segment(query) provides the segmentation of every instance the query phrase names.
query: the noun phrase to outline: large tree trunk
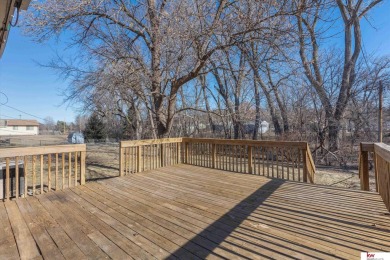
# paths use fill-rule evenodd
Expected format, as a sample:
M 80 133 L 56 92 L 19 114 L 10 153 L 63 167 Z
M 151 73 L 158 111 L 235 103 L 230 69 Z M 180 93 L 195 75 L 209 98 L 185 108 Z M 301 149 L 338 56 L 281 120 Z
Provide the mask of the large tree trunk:
M 260 105 L 260 97 L 258 84 L 255 78 L 253 84 L 254 84 L 255 102 L 255 123 L 254 130 L 252 138 L 253 140 L 257 140 L 258 138 L 258 132 L 260 125 L 260 111 L 261 113 Z
M 282 129 L 280 125 L 278 117 L 276 114 L 273 102 L 271 97 L 270 92 L 261 78 L 257 70 L 257 69 L 251 61 L 250 63 L 255 76 L 255 80 L 259 83 L 263 91 L 266 98 L 269 110 L 274 128 L 275 135 L 281 135 L 282 133 Z
M 339 146 L 339 140 L 340 124 L 340 120 L 338 120 L 332 116 L 328 117 L 328 134 L 329 150 L 333 152 L 338 150 Z
M 285 133 L 289 132 L 289 128 L 288 117 L 287 112 L 284 105 L 279 96 L 279 93 L 276 86 L 272 86 L 277 103 L 279 108 L 283 123 L 283 132 Z
M 234 101 L 235 102 L 234 109 L 234 113 L 233 117 L 234 117 L 233 123 L 234 135 L 234 139 L 239 139 L 240 136 L 239 136 L 241 128 L 240 105 L 240 101 L 239 97 L 236 92 L 235 94 Z
M 216 128 L 212 117 L 211 115 L 211 111 L 208 98 L 207 96 L 206 87 L 206 80 L 204 75 L 201 75 L 200 78 L 203 94 L 204 99 L 205 103 L 205 107 L 207 112 L 208 119 L 210 127 L 211 130 L 213 135 L 215 134 L 215 128 Z

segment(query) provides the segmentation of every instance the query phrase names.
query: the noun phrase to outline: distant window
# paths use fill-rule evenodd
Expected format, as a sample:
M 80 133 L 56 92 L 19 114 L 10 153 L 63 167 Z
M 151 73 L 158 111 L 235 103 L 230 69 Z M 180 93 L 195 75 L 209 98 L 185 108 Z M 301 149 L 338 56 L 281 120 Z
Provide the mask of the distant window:
M 13 130 L 18 130 L 18 126 L 13 126 Z
M 34 130 L 34 127 L 32 126 L 28 126 L 27 125 L 26 130 Z

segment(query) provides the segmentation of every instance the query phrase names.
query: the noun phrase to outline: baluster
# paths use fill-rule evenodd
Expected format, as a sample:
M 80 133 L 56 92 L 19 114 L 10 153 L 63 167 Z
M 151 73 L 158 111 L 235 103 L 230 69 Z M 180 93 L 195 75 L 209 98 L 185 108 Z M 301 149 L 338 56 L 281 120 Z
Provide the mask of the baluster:
M 298 161 L 297 165 L 298 169 L 298 178 L 300 182 L 301 180 L 301 153 L 299 149 L 297 149 Z
M 56 163 L 55 170 L 55 190 L 58 190 L 58 163 L 59 165 L 58 157 L 58 153 L 56 153 L 55 156 L 55 161 L 56 159 L 55 165 Z
M 282 148 L 280 149 L 281 153 L 281 160 L 282 174 L 282 178 L 285 179 L 285 176 L 284 167 L 285 162 L 284 157 L 285 159 L 284 152 L 284 148 Z
M 62 190 L 64 189 L 65 185 L 65 153 L 62 153 Z
M 17 155 L 15 158 L 15 187 L 16 185 L 15 189 L 16 193 L 15 196 L 17 200 L 19 197 L 19 158 Z
M 72 162 L 71 163 L 72 157 L 72 155 L 69 151 L 68 156 L 68 188 L 72 187 L 71 186 L 71 168 L 72 170 L 71 166 Z
M 40 191 L 42 195 L 44 191 L 44 185 L 43 178 L 44 172 L 43 168 L 44 164 L 44 158 L 43 154 L 41 155 L 40 156 Z
M 48 187 L 47 191 L 50 192 L 51 190 L 51 154 L 46 155 L 48 156 Z
M 82 151 L 80 155 L 81 156 L 80 161 L 81 172 L 80 173 L 81 177 L 80 175 L 80 184 L 83 185 L 85 184 L 86 172 L 86 151 Z
M 74 185 L 75 187 L 79 184 L 77 183 L 78 177 L 78 153 L 77 151 L 75 152 L 74 165 L 75 163 L 74 168 Z
M 6 177 L 5 184 L 6 182 L 5 187 L 5 200 L 8 201 L 10 200 L 10 167 L 9 169 L 10 165 L 10 160 L 7 156 L 6 161 Z
M 28 166 L 27 168 L 28 161 L 28 157 L 26 156 L 24 156 L 24 169 L 23 167 L 24 173 L 24 197 L 27 197 L 28 195 Z
M 36 158 L 35 154 L 32 158 L 32 162 L 33 178 L 33 195 L 36 195 L 36 167 L 35 169 L 36 165 Z

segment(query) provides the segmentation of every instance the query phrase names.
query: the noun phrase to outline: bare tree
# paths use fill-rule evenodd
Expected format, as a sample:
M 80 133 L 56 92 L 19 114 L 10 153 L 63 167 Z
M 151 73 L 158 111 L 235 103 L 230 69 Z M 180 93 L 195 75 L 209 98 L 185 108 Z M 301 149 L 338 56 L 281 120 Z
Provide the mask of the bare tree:
M 313 6 L 308 8 L 305 1 L 296 1 L 297 9 L 302 11 L 296 13 L 299 39 L 299 51 L 300 57 L 304 70 L 306 76 L 317 93 L 325 110 L 328 127 L 329 151 L 336 151 L 339 147 L 338 138 L 340 130 L 340 121 L 344 113 L 351 96 L 351 91 L 356 77 L 355 66 L 361 52 L 361 44 L 362 39 L 360 23 L 362 18 L 375 6 L 381 2 L 381 0 L 366 1 L 336 0 L 337 7 L 341 15 L 344 26 L 344 42 L 343 55 L 344 57 L 341 82 L 339 84 L 337 102 L 332 102 L 326 89 L 326 85 L 324 81 L 324 69 L 322 65 L 319 47 L 319 31 L 318 24 L 320 20 L 324 20 L 323 13 L 333 8 L 332 4 L 325 0 L 317 0 Z
M 48 38 L 53 34 L 57 35 L 65 30 L 74 32 L 74 43 L 88 52 L 88 58 L 103 57 L 114 62 L 122 60 L 137 64 L 137 71 L 132 72 L 144 79 L 145 93 L 151 97 L 152 105 L 151 109 L 157 129 L 158 136 L 165 136 L 169 135 L 176 112 L 177 95 L 180 88 L 197 78 L 211 57 L 217 53 L 236 44 L 253 38 L 253 32 L 256 32 L 256 38 L 260 39 L 267 34 L 272 34 L 272 27 L 266 25 L 279 23 L 280 17 L 290 12 L 286 1 L 277 2 L 273 1 L 259 2 L 244 0 L 231 2 L 226 0 L 216 1 L 199 0 L 195 1 L 168 1 L 164 0 L 136 1 L 113 0 L 109 1 L 67 1 L 50 0 L 43 2 L 36 2 L 33 6 L 34 11 L 29 21 L 29 29 L 32 35 L 37 35 L 40 40 Z

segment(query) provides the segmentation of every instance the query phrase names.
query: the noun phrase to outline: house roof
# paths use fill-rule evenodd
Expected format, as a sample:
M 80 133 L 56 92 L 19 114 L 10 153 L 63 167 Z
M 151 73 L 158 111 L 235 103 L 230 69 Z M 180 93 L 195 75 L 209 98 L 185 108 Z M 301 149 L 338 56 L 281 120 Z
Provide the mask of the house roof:
M 23 120 L 17 119 L 13 119 L 11 120 L 6 120 L 7 122 L 7 126 L 39 126 L 39 122 L 35 120 Z
M 15 2 L 19 6 L 21 10 L 26 10 L 31 0 L 1 0 L 0 3 L 0 59 L 1 57 L 5 47 L 10 29 L 11 28 L 10 23 L 13 17 L 15 10 Z

